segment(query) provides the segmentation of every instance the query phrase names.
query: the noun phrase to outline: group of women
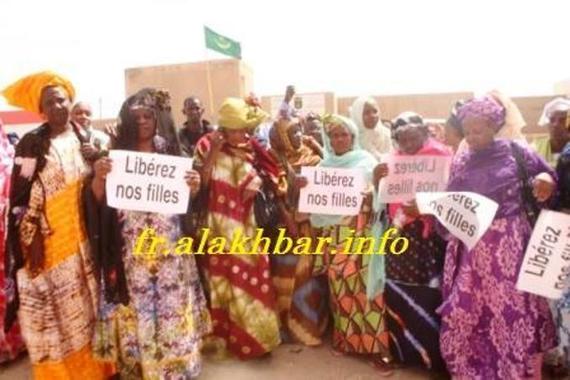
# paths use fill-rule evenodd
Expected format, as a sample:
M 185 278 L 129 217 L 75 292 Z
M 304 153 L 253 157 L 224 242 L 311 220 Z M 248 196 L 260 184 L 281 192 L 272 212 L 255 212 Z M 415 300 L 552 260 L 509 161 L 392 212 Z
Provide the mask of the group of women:
M 104 149 L 85 158 L 80 126 L 69 120 L 75 90 L 69 81 L 49 71 L 21 78 L 2 93 L 11 104 L 41 114 L 46 122 L 23 137 L 14 150 L 0 134 L 0 170 L 1 254 L 5 256 L 0 307 L 5 312 L 4 332 L 0 333 L 0 360 L 11 360 L 26 347 L 32 361 L 34 378 L 59 379 L 190 379 L 200 374 L 203 352 L 228 353 L 242 360 L 264 357 L 284 341 L 317 347 L 332 333 L 332 354 L 366 357 L 378 370 L 379 375 L 389 375 L 398 365 L 423 366 L 439 376 L 460 379 L 540 379 L 542 362 L 561 369 L 568 364 L 568 298 L 553 302 L 516 289 L 517 274 L 535 221 L 531 208 L 570 209 L 570 147 L 562 148 L 555 169 L 528 146 L 519 143 L 522 117 L 512 102 L 498 92 L 456 103 L 445 127 L 446 139 L 436 137 L 420 115 L 407 111 L 390 122 L 383 121 L 374 98 L 361 97 L 352 104 L 350 118 L 334 114 L 320 117 L 322 145 L 313 132 L 320 119 L 312 117 L 309 131 L 307 120 L 283 114 L 275 120 L 269 134 L 269 150 L 255 139 L 255 129 L 269 117 L 253 102 L 235 98 L 226 99 L 219 110 L 217 129 L 198 140 L 185 180 L 191 193 L 188 215 L 171 215 L 110 208 L 105 199 L 106 178 L 114 166 Z M 378 183 L 391 172 L 381 158 L 387 153 L 396 156 L 433 155 L 454 157 L 447 191 L 472 191 L 498 202 L 499 209 L 488 231 L 471 250 L 429 216 L 420 214 L 415 202 L 385 204 L 378 193 Z M 206 227 L 210 236 L 231 240 L 235 228 L 252 237 L 260 226 L 270 240 L 282 226 L 290 237 L 329 237 L 331 242 L 322 255 L 237 255 L 226 245 L 221 255 L 135 255 L 133 243 L 148 226 L 174 243 L 185 234 L 198 239 Z M 169 93 L 148 87 L 129 97 L 123 104 L 109 148 L 172 155 L 182 152 L 171 114 Z M 300 172 L 304 166 L 358 169 L 364 173 L 367 187 L 359 214 L 352 216 L 305 214 L 298 210 L 299 191 L 309 182 Z M 410 244 L 402 255 L 353 255 L 346 244 L 353 236 L 377 237 L 393 225 Z M 551 130 L 570 129 L 570 102 L 560 99 L 547 105 L 544 117 Z

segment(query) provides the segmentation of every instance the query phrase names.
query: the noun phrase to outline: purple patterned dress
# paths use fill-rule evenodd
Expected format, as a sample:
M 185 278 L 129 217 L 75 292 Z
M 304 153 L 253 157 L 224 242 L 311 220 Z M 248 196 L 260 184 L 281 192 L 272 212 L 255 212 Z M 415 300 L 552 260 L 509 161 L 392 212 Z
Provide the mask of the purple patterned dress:
M 473 152 L 467 151 L 455 159 L 447 191 L 473 191 L 494 200 L 500 205 L 491 227 L 471 251 L 455 238 L 451 239 L 447 249 L 444 272 L 443 303 L 439 310 L 442 320 L 440 340 L 442 355 L 452 376 L 459 379 L 519 379 L 535 376 L 537 356 L 556 345 L 555 329 L 547 300 L 538 296 L 516 290 L 517 276 L 531 232 L 531 228 L 521 207 L 520 182 L 510 142 L 497 139 L 491 146 L 481 151 Z M 555 178 L 555 174 L 545 162 L 533 152 L 523 149 L 529 175 L 533 177 L 542 172 L 548 172 Z

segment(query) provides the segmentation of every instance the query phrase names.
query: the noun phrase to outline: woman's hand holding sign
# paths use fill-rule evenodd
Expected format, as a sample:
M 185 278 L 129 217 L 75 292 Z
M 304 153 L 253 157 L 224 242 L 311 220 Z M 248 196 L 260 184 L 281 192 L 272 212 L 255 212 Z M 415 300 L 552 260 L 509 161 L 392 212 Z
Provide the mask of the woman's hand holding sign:
M 419 216 L 420 216 L 420 214 L 417 203 L 415 199 L 403 203 L 402 207 L 402 211 L 403 209 L 404 214 L 411 218 L 415 218 Z
M 200 174 L 195 170 L 189 170 L 187 171 L 186 172 L 185 179 L 190 189 L 190 192 L 191 198 L 194 198 L 197 194 L 200 188 L 201 181 L 200 176 Z
M 541 173 L 535 177 L 532 184 L 533 188 L 533 194 L 538 202 L 543 202 L 547 200 L 551 197 L 554 192 L 555 186 L 554 181 L 548 173 Z
M 111 172 L 112 168 L 112 160 L 108 157 L 102 157 L 96 161 L 93 166 L 94 168 L 94 178 L 91 185 L 94 195 L 98 202 L 102 200 L 105 194 L 105 182 L 107 174 Z
M 308 185 L 308 181 L 307 177 L 300 175 L 296 175 L 294 183 L 296 188 L 300 190 Z
M 387 163 L 380 163 L 374 168 L 373 175 L 373 183 L 375 187 L 376 188 L 377 188 L 381 179 L 385 177 L 389 174 L 388 165 Z

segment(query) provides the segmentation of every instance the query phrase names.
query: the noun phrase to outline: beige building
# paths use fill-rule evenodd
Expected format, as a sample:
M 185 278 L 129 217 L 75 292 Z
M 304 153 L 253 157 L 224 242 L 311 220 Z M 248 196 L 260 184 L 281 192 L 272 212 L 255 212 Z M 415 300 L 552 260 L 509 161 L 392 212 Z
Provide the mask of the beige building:
M 337 112 L 337 98 L 333 92 L 320 92 L 318 93 L 310 93 L 296 94 L 291 102 L 291 106 L 300 111 L 305 112 L 314 112 L 319 114 L 332 113 Z M 268 112 L 274 117 L 276 116 L 284 98 L 284 94 L 280 95 L 262 96 L 261 101 L 262 108 Z
M 185 120 L 181 111 L 184 98 L 191 95 L 198 96 L 206 105 L 205 117 L 216 123 L 216 112 L 224 98 L 231 96 L 244 97 L 253 90 L 253 70 L 241 60 L 228 59 L 189 63 L 127 69 L 125 73 L 125 85 L 127 96 L 144 87 L 168 88 L 172 96 L 173 115 L 178 126 Z M 383 119 L 391 119 L 405 111 L 414 111 L 429 119 L 446 119 L 455 101 L 472 97 L 473 92 L 455 92 L 453 93 L 386 95 L 374 96 L 380 106 Z M 350 106 L 356 97 L 337 97 L 334 92 L 298 93 L 292 101 L 292 106 L 305 112 L 329 113 L 337 112 L 348 116 Z M 514 101 L 519 107 L 527 123 L 524 132 L 532 137 L 548 132 L 544 129 L 536 126 L 544 105 L 554 96 L 535 96 L 533 97 L 514 97 Z M 279 95 L 261 96 L 262 107 L 273 116 L 276 116 L 284 94 Z M 570 81 L 563 81 L 554 86 L 558 93 L 570 93 Z M 208 83 L 208 64 L 210 76 L 211 90 L 213 101 L 210 101 L 210 93 Z
M 206 106 L 205 118 L 214 122 L 216 121 L 215 113 L 225 97 L 243 97 L 253 90 L 253 72 L 242 60 L 228 59 L 190 63 L 133 68 L 125 70 L 125 85 L 126 95 L 129 96 L 144 87 L 152 87 L 168 89 L 172 98 L 172 112 L 177 125 L 181 125 L 185 119 L 182 113 L 183 102 L 186 97 L 193 95 L 201 99 Z M 209 75 L 211 86 L 207 84 Z M 212 98 L 211 100 L 209 86 L 211 90 Z

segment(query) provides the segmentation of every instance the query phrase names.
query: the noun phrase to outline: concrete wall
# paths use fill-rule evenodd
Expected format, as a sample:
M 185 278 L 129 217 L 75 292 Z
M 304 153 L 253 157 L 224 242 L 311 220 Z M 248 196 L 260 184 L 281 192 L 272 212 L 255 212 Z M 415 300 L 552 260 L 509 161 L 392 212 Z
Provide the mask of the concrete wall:
M 168 89 L 172 98 L 172 111 L 177 125 L 181 125 L 185 119 L 182 113 L 183 101 L 187 96 L 194 95 L 199 97 L 206 106 L 205 117 L 212 121 L 216 121 L 215 115 L 224 98 L 232 96 L 243 97 L 253 90 L 253 72 L 246 64 L 239 60 L 229 59 L 227 60 L 217 60 L 191 63 L 167 65 L 148 67 L 132 68 L 125 70 L 125 87 L 127 96 L 131 95 L 142 88 L 147 87 L 154 87 Z M 208 87 L 207 74 L 208 62 L 210 72 L 213 100 L 211 102 Z
M 423 94 L 397 95 L 374 96 L 380 107 L 381 111 L 381 117 L 384 119 L 392 119 L 402 112 L 409 111 L 417 112 L 425 118 L 432 119 L 446 119 L 455 101 L 472 97 L 474 93 L 466 92 L 459 92 L 457 93 Z M 338 99 L 338 112 L 345 115 L 349 115 L 349 109 L 356 97 L 343 97 Z
M 544 128 L 538 127 L 537 123 L 542 113 L 545 104 L 554 98 L 554 96 L 536 96 L 532 97 L 513 97 L 512 99 L 519 108 L 527 124 L 523 131 L 526 134 L 542 134 L 549 132 Z
M 300 98 L 302 105 L 301 111 L 306 112 L 315 112 L 320 114 L 337 112 L 337 98 L 333 92 L 315 92 L 309 93 L 296 94 L 293 100 L 291 101 L 291 105 L 294 106 L 296 102 L 296 98 Z M 274 117 L 277 115 L 279 107 L 284 97 L 284 94 L 278 95 L 262 96 L 261 99 L 262 108 Z

